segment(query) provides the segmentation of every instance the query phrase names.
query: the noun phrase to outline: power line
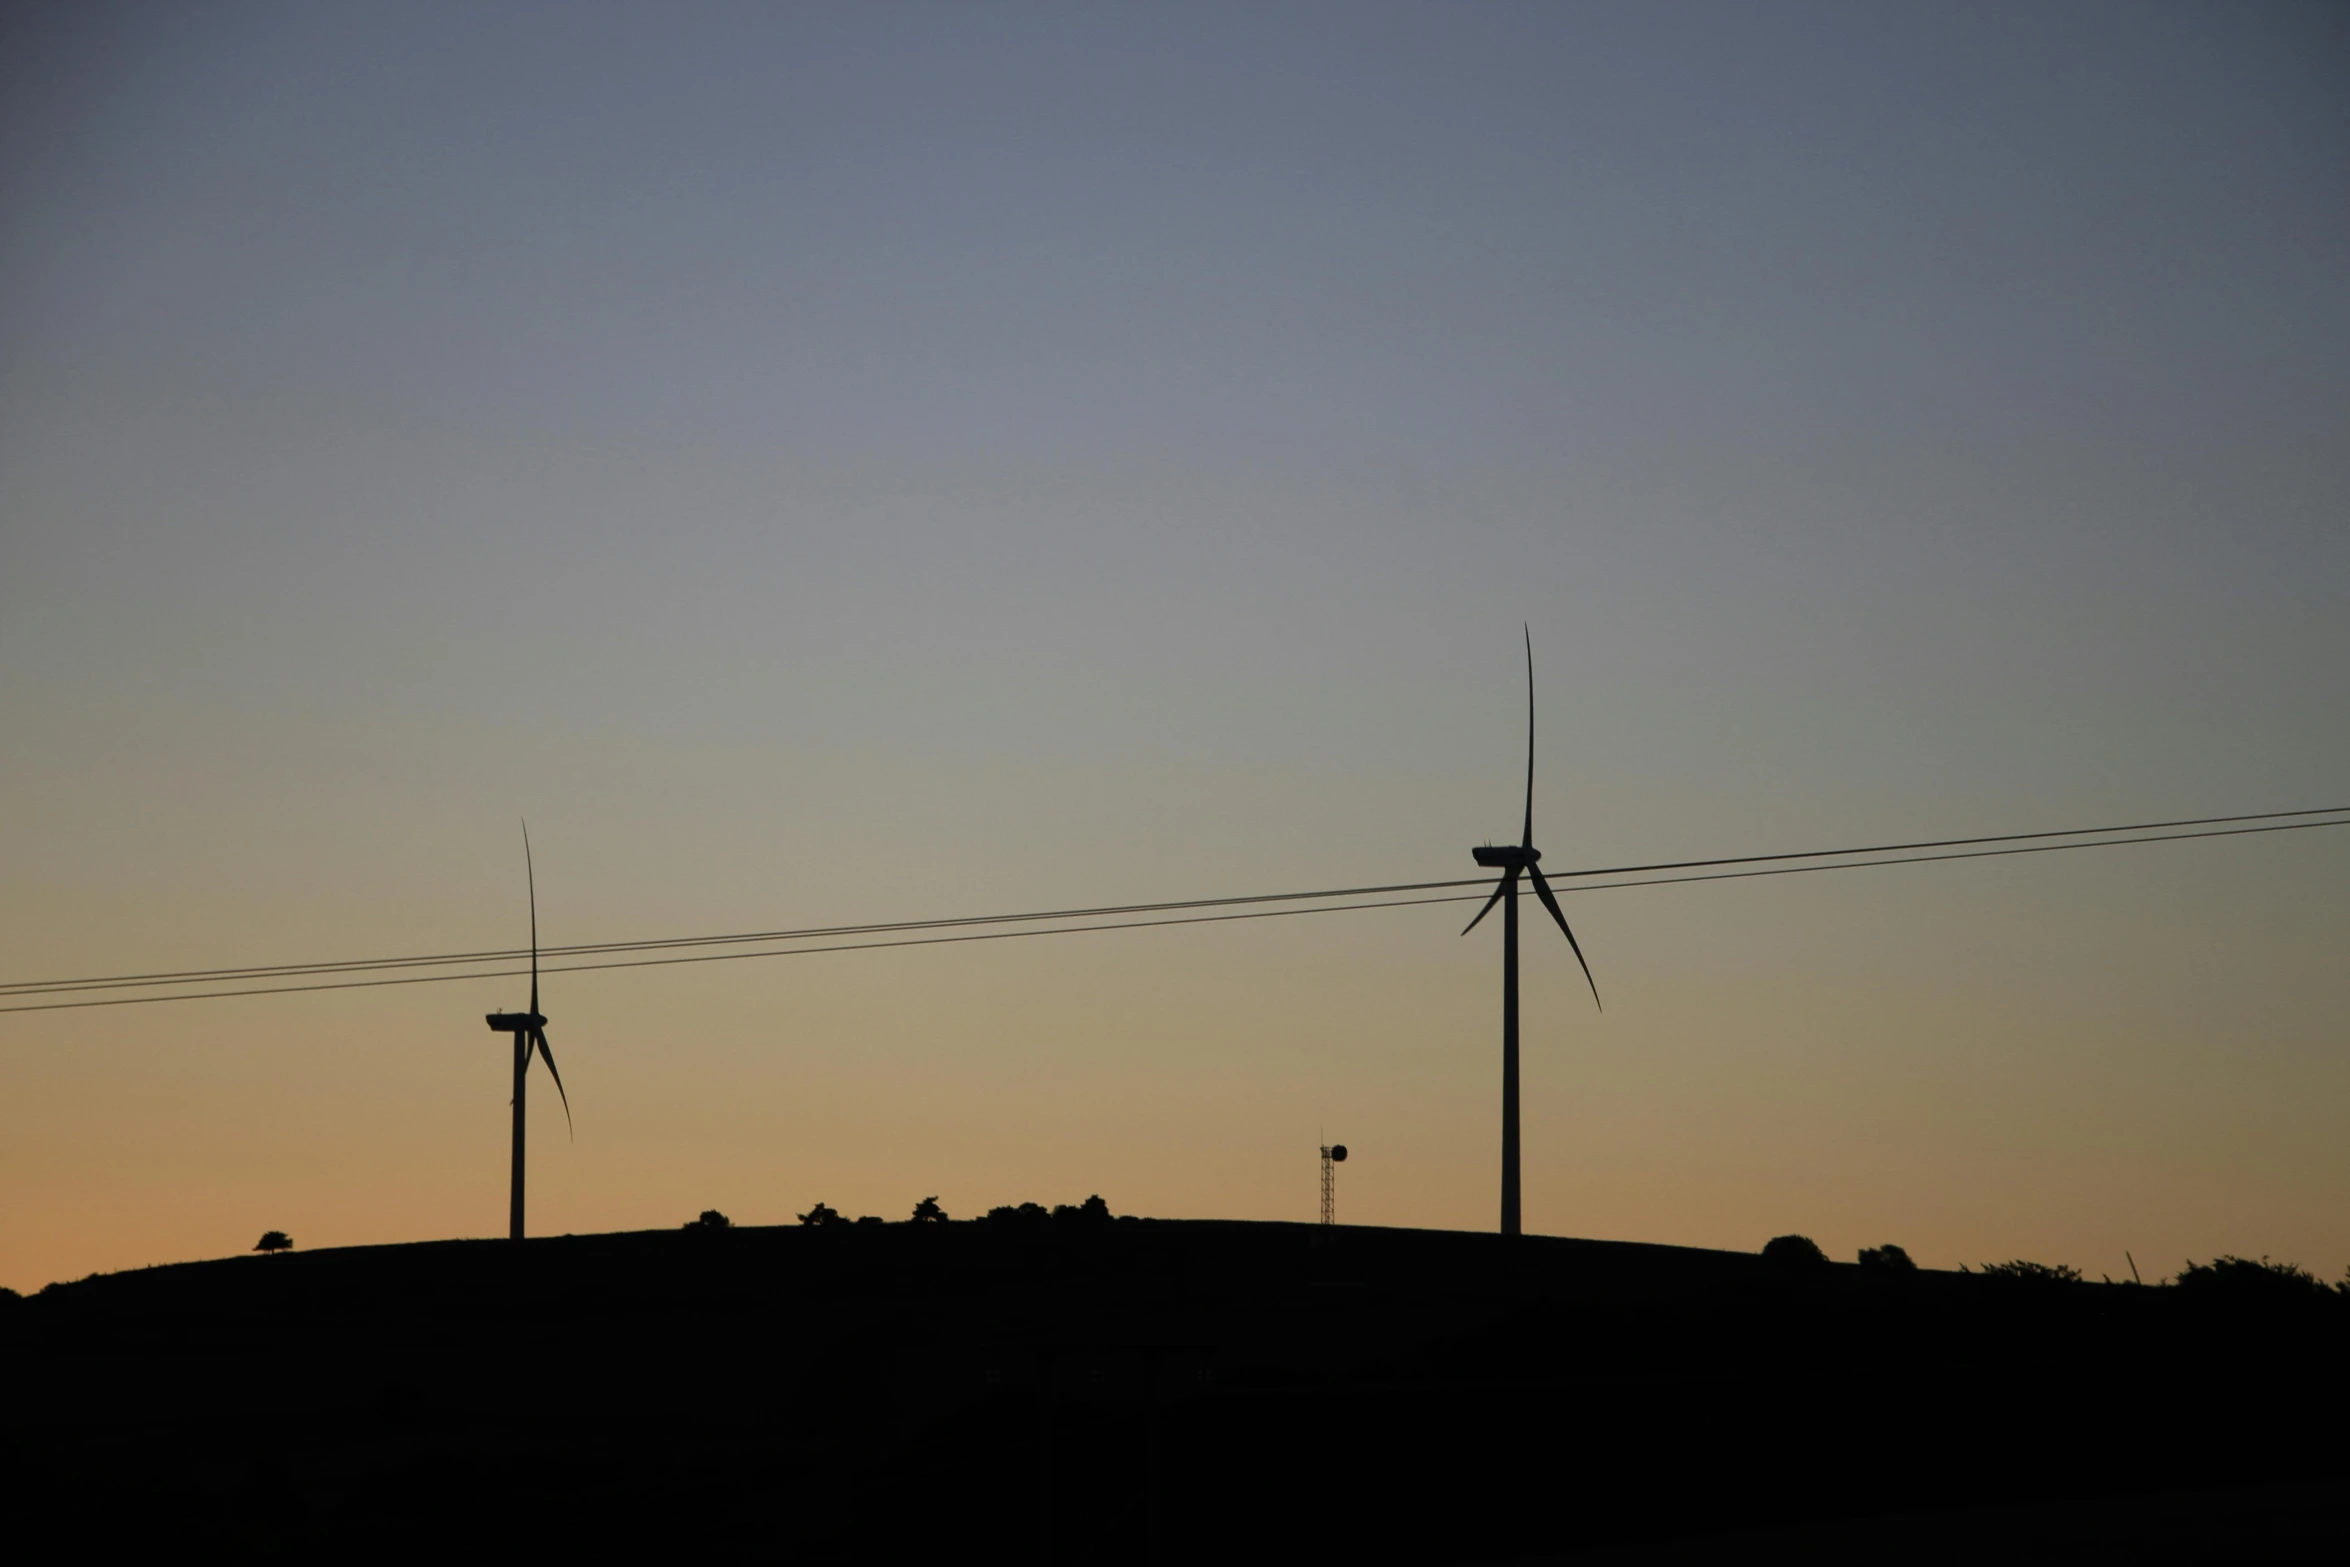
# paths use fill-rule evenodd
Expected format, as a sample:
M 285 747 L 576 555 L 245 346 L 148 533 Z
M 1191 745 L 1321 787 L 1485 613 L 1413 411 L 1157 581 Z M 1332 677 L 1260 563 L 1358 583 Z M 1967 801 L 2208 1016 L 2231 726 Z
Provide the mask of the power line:
M 932 919 L 555 946 L 540 949 L 542 958 L 760 943 L 1055 920 L 1084 919 L 1285 902 L 1301 902 L 1490 885 L 1490 876 L 1461 879 Z M 1677 870 L 1891 853 L 2350 814 L 2348 806 L 1968 837 L 1700 860 L 1589 868 L 1548 873 L 1554 882 Z M 528 949 L 508 948 L 467 952 L 132 974 L 46 981 L 0 982 L 0 997 L 341 974 L 517 961 L 528 956 Z
M 1183 904 L 1125 906 L 1103 912 L 1145 911 L 1475 886 L 1478 891 L 1429 897 L 1392 899 L 1011 930 L 995 930 L 735 952 L 629 959 L 541 967 L 542 974 L 600 971 L 976 942 L 1469 902 L 1485 896 L 1491 878 L 1467 881 L 1403 884 L 1315 894 L 1281 894 L 1252 899 L 1196 900 Z M 1789 865 L 1558 886 L 1565 894 L 1840 870 L 2001 857 L 2079 849 L 2238 836 L 2350 825 L 2350 818 L 2276 822 L 2275 817 L 2319 814 L 2310 811 L 2201 819 L 2207 821 L 2269 821 L 2269 825 L 2108 837 L 2079 842 L 2017 842 L 2065 835 L 2045 833 L 1939 841 L 1951 844 L 2005 844 L 1947 852 Z M 0 1013 L 79 1009 L 177 1001 L 374 988 L 523 975 L 529 971 L 505 969 L 109 998 L 0 1007 Z M 907 922 L 899 926 L 837 927 L 809 934 L 863 934 L 1054 917 L 1050 915 L 972 917 L 962 920 Z M 1623 869 L 1699 869 L 1771 860 L 1885 853 L 1886 846 L 1874 850 L 1816 851 L 1805 855 L 1753 856 Z M 627 949 L 623 943 L 603 947 L 565 949 L 577 954 Z M 1585 878 L 1621 872 L 1594 870 L 1563 874 Z
M 1614 867 L 1584 872 L 1549 873 L 1571 876 L 1617 875 L 1778 861 L 1866 855 L 2124 833 L 2154 832 L 2163 830 L 2300 817 L 2339 816 L 2350 812 L 2349 806 L 2123 824 L 2099 828 L 2049 830 L 1870 846 L 1852 849 L 1804 851 L 1707 860 Z

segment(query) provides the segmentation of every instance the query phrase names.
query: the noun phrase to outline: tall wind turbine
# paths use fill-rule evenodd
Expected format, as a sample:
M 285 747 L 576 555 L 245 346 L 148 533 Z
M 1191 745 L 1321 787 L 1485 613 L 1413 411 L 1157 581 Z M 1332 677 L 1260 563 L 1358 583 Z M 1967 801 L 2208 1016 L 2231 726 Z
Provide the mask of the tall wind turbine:
M 539 1011 L 538 952 L 535 911 L 535 877 L 525 822 L 526 875 L 530 900 L 531 955 L 531 985 L 529 1009 L 523 1013 L 493 1012 L 485 1018 L 491 1031 L 513 1034 L 512 1157 L 510 1199 L 510 1239 L 519 1243 L 525 1236 L 525 1176 L 526 1076 L 533 1049 L 543 1058 L 558 1089 L 570 1127 L 569 1103 L 545 1035 L 546 1018 Z
M 1472 931 L 1498 903 L 1504 905 L 1503 1093 L 1501 1233 L 1514 1236 L 1521 1232 L 1520 1173 L 1518 892 L 1521 875 L 1528 877 L 1539 900 L 1567 938 L 1590 985 L 1596 1006 L 1600 1000 L 1589 967 L 1548 883 L 1539 868 L 1540 852 L 1534 846 L 1531 827 L 1534 762 L 1534 689 L 1529 626 L 1525 631 L 1528 683 L 1528 752 L 1525 812 L 1521 843 L 1515 846 L 1481 846 L 1472 851 L 1477 865 L 1504 870 L 1491 897 L 1462 933 Z

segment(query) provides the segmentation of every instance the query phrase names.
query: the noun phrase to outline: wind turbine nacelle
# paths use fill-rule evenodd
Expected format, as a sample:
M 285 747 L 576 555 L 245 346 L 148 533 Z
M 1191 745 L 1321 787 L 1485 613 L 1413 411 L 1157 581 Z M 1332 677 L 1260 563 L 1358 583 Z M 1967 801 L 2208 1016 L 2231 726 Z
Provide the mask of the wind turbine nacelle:
M 521 1034 L 527 1034 L 544 1028 L 547 1018 L 534 1012 L 522 1012 L 516 1013 L 496 1012 L 486 1015 L 487 1024 L 492 1031 Z
M 1512 845 L 1485 845 L 1472 850 L 1474 861 L 1481 866 L 1492 868 L 1530 868 L 1539 861 L 1541 854 L 1539 850 Z

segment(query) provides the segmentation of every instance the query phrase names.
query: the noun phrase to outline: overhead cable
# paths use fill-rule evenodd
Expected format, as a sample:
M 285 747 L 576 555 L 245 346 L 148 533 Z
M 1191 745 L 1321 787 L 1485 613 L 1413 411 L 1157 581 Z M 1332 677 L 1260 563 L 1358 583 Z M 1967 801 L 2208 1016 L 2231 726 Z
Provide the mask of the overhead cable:
M 1150 928 L 1466 902 L 1487 896 L 1491 878 L 1472 879 L 1068 911 L 1058 914 L 1001 915 L 863 926 L 822 927 L 765 936 L 684 938 L 667 941 L 541 949 L 544 955 L 582 955 L 792 938 L 825 940 L 827 944 L 545 966 L 545 973 L 587 972 Z M 1781 855 L 1763 855 L 1560 873 L 1562 894 L 2056 852 L 2065 850 L 2228 837 L 2350 825 L 2350 808 L 2334 808 L 2332 820 L 2274 820 L 2328 814 L 2312 811 L 2197 819 L 2204 822 L 2262 822 L 2266 825 L 2086 838 L 2086 832 L 2018 834 Z M 212 989 L 1 1006 L 0 1013 L 65 1010 L 177 1001 L 359 989 L 521 976 L 528 970 L 473 970 L 233 989 Z M 1305 903 L 1302 907 L 1244 909 L 1232 912 L 930 935 L 894 933 L 1103 915 L 1225 907 L 1273 902 Z M 220 983 L 306 972 L 314 975 L 505 958 L 505 953 L 487 953 L 465 959 L 369 960 L 344 966 L 208 971 Z M 14 995 L 50 995 L 80 990 L 196 982 L 197 974 L 129 976 L 117 981 L 36 982 L 5 988 Z M 1421 890 L 1440 896 L 1345 902 L 1314 901 Z M 2000 845 L 1891 857 L 1890 850 L 1944 845 Z M 1657 870 L 1690 870 L 1704 873 L 1594 881 L 1590 879 Z M 851 942 L 829 941 L 836 935 L 880 934 L 892 939 Z M 1824 863 L 1764 864 L 1803 858 Z M 2022 841 L 2082 837 L 2074 842 Z
M 1286 902 L 1305 902 L 1490 885 L 1490 876 L 1459 879 L 1024 912 L 541 947 L 542 955 L 555 957 L 806 940 L 971 926 L 1095 918 Z M 1664 871 L 1887 854 L 1920 850 L 2039 841 L 2324 816 L 2350 816 L 2350 806 L 2344 806 L 1872 845 L 1844 848 L 1550 871 L 1554 883 Z M 527 949 L 503 948 L 465 952 L 128 974 L 42 981 L 0 982 L 0 997 L 311 976 L 508 962 L 527 957 Z

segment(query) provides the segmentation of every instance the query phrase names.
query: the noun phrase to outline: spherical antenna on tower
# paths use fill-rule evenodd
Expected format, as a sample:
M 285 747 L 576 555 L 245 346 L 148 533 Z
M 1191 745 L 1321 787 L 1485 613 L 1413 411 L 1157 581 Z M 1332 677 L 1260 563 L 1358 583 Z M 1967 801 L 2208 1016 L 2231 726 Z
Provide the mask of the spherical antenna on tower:
M 1327 1226 L 1334 1222 L 1334 1165 L 1347 1159 L 1347 1148 L 1342 1144 L 1326 1144 L 1319 1145 L 1320 1167 L 1320 1224 Z

